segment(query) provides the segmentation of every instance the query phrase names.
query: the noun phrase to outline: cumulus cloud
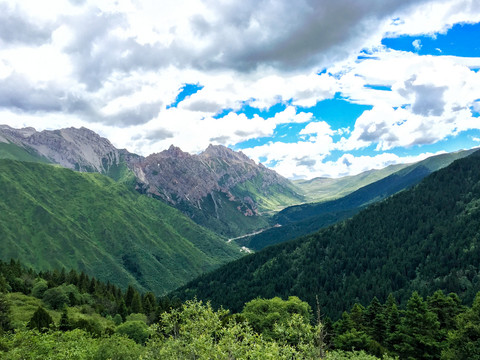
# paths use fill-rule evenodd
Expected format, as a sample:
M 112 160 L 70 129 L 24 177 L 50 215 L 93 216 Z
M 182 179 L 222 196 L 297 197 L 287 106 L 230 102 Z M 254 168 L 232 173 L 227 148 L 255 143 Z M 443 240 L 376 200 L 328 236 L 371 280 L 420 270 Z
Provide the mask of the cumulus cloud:
M 0 39 L 4 44 L 16 44 L 39 45 L 46 43 L 51 39 L 51 35 L 54 28 L 53 24 L 39 24 L 21 12 L 18 7 L 10 6 L 5 3 L 0 3 Z
M 47 7 L 35 0 L 8 0 L 0 5 L 0 90 L 0 115 L 11 125 L 32 125 L 40 129 L 50 127 L 87 126 L 110 138 L 116 145 L 143 154 L 161 151 L 172 143 L 189 152 L 201 151 L 211 143 L 233 146 L 248 140 L 274 138 L 279 125 L 296 124 L 298 142 L 282 143 L 277 140 L 244 151 L 257 159 L 264 158 L 285 176 L 306 176 L 310 174 L 344 174 L 361 169 L 361 158 L 346 155 L 334 162 L 324 162 L 333 151 L 348 151 L 373 146 L 380 152 L 398 147 L 429 144 L 478 126 L 478 118 L 472 117 L 472 111 L 479 111 L 479 74 L 471 70 L 480 68 L 478 58 L 435 57 L 387 50 L 379 46 L 382 36 L 434 34 L 439 31 L 444 32 L 455 23 L 480 21 L 480 8 L 476 0 L 398 0 L 334 1 L 300 0 L 293 5 L 286 1 L 248 0 L 241 2 L 207 0 L 121 1 L 59 0 Z M 333 98 L 337 93 L 348 101 L 371 106 L 349 128 L 341 123 L 337 129 L 305 108 L 313 107 L 320 101 Z M 248 117 L 240 112 L 246 106 L 267 111 L 278 103 L 286 108 L 275 115 Z M 185 84 L 201 84 L 203 88 L 180 102 L 176 108 L 169 108 Z M 387 157 L 375 157 L 382 165 L 387 163 Z M 361 60 L 357 57 L 361 48 L 366 48 Z M 371 165 L 378 164 L 368 158 L 365 163 Z M 382 85 L 385 91 L 370 85 Z
M 414 48 L 417 52 L 422 48 L 421 40 L 417 39 L 413 41 L 412 44 Z

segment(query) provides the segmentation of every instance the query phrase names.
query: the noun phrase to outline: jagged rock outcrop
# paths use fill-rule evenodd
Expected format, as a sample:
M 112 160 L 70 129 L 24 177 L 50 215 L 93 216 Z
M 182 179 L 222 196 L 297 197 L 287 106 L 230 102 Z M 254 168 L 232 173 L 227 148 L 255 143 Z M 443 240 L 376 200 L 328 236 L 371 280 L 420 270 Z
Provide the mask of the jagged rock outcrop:
M 80 171 L 84 171 L 106 173 L 111 166 L 119 164 L 120 160 L 119 151 L 106 139 L 101 137 L 94 132 L 86 128 L 69 128 L 51 131 L 47 130 L 38 132 L 33 128 L 14 129 L 5 125 L 0 125 L 0 142 L 9 142 L 34 152 L 52 162 L 60 165 L 64 167 Z
M 248 206 L 251 214 L 256 213 L 257 206 L 250 196 L 239 199 L 230 191 L 236 186 L 260 176 L 262 180 L 259 185 L 258 191 L 263 192 L 268 191 L 269 186 L 276 184 L 288 186 L 289 182 L 275 172 L 257 164 L 241 152 L 236 152 L 226 147 L 219 145 L 210 145 L 206 150 L 198 155 L 192 155 L 183 151 L 177 147 L 172 146 L 167 150 L 154 154 L 142 159 L 138 159 L 130 165 L 144 189 L 149 193 L 154 194 L 173 204 L 184 201 L 200 206 L 199 201 L 217 191 L 226 194 L 230 200 L 237 200 Z

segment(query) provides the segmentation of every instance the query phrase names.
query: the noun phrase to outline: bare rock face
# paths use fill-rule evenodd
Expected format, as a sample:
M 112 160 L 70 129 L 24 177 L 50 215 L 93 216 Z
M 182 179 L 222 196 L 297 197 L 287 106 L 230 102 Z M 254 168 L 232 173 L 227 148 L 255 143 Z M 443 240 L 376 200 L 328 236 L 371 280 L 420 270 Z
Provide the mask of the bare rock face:
M 118 165 L 120 160 L 119 151 L 106 139 L 101 137 L 91 130 L 84 128 L 69 128 L 58 130 L 37 132 L 34 128 L 14 129 L 3 124 L 0 128 L 0 141 L 13 143 L 24 148 L 33 150 L 39 155 L 61 166 L 79 171 L 84 171 L 106 173 L 111 165 Z
M 247 213 L 252 216 L 255 205 L 251 198 L 237 199 L 229 192 L 233 187 L 262 174 L 263 181 L 261 186 L 265 188 L 274 183 L 287 183 L 287 180 L 280 176 L 275 172 L 257 164 L 241 152 L 236 152 L 223 146 L 216 146 L 210 145 L 204 152 L 198 155 L 191 155 L 172 145 L 169 149 L 159 153 L 150 155 L 131 165 L 139 181 L 141 181 L 146 191 L 161 197 L 172 204 L 182 201 L 186 201 L 194 204 L 216 191 L 226 193 L 231 201 L 238 200 L 248 205 L 251 210 Z

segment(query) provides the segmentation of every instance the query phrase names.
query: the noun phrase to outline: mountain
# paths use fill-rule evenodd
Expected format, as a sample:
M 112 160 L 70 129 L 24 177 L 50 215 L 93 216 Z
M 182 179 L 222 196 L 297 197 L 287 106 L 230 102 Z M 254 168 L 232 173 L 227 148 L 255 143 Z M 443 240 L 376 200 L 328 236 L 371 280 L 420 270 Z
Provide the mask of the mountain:
M 293 183 L 299 188 L 301 192 L 306 198 L 308 202 L 324 202 L 333 200 L 344 197 L 361 188 L 384 178 L 410 165 L 411 164 L 394 164 L 381 169 L 374 169 L 366 171 L 356 175 L 333 178 L 319 177 L 307 180 L 293 180 Z
M 268 227 L 268 219 L 264 216 L 290 205 L 303 202 L 304 198 L 290 181 L 250 159 L 241 152 L 236 152 L 223 146 L 210 146 L 200 155 L 191 155 L 174 146 L 167 150 L 144 157 L 121 150 L 116 149 L 108 140 L 85 128 L 76 128 L 37 132 L 34 128 L 14 129 L 2 124 L 0 130 L 0 157 L 26 161 L 37 161 L 50 162 L 71 169 L 84 172 L 96 172 L 107 175 L 118 181 L 126 183 L 143 193 L 161 200 L 181 210 L 197 223 L 207 227 L 224 236 L 236 236 L 262 228 Z
M 280 243 L 304 235 L 308 234 L 352 216 L 368 205 L 392 195 L 416 184 L 431 173 L 450 164 L 455 160 L 468 156 L 478 149 L 472 149 L 434 156 L 410 165 L 400 166 L 400 170 L 375 182 L 369 184 L 341 198 L 327 202 L 304 204 L 285 208 L 273 217 L 273 222 L 283 226 L 271 228 L 261 233 L 237 240 L 237 243 L 253 250 L 259 250 L 267 246 Z M 359 178 L 364 179 L 371 176 L 371 171 Z
M 297 296 L 315 306 L 317 295 L 323 312 L 336 319 L 344 309 L 350 308 L 356 302 L 366 305 L 375 296 L 384 301 L 389 293 L 393 293 L 404 305 L 410 293 L 415 290 L 424 296 L 439 289 L 447 292 L 457 292 L 465 301 L 471 301 L 480 287 L 480 151 L 465 158 L 457 160 L 447 167 L 430 174 L 416 186 L 370 206 L 350 219 L 305 237 L 267 248 L 259 252 L 240 259 L 209 274 L 203 275 L 173 293 L 182 298 L 209 299 L 215 307 L 222 305 L 234 311 L 239 311 L 245 302 L 258 297 L 270 298 L 276 296 Z
M 106 139 L 101 137 L 94 132 L 83 127 L 79 129 L 71 128 L 49 131 L 48 130 L 37 132 L 34 128 L 14 129 L 4 125 L 0 125 L 0 142 L 4 144 L 13 144 L 18 146 L 35 157 L 60 165 L 63 167 L 80 171 L 107 173 L 110 167 L 120 165 L 120 155 L 118 150 Z
M 58 268 L 75 269 L 116 284 L 124 288 L 131 284 L 142 290 L 153 290 L 159 295 L 171 290 L 200 274 L 241 256 L 238 247 L 227 243 L 217 235 L 193 222 L 177 210 L 159 201 L 140 194 L 105 176 L 94 173 L 82 173 L 51 165 L 2 159 L 0 165 L 0 256 L 1 260 L 19 259 L 24 264 L 38 270 Z
M 198 223 L 227 236 L 234 236 L 268 226 L 267 218 L 262 215 L 266 212 L 284 207 L 304 200 L 290 182 L 273 171 L 257 164 L 241 152 L 236 152 L 223 146 L 210 146 L 199 155 L 192 155 L 172 146 L 168 150 L 142 158 L 128 161 L 137 178 L 137 188 L 144 192 L 160 198 L 181 210 Z
M 333 200 L 344 197 L 357 190 L 363 187 L 376 182 L 395 173 L 401 175 L 401 170 L 405 169 L 406 172 L 410 172 L 416 166 L 422 166 L 428 169 L 430 173 L 448 165 L 455 160 L 467 156 L 473 151 L 469 150 L 459 151 L 432 156 L 422 161 L 410 164 L 397 164 L 388 166 L 382 169 L 374 169 L 366 171 L 356 175 L 337 178 L 315 178 L 307 180 L 293 180 L 293 182 L 304 196 L 308 202 L 324 202 Z

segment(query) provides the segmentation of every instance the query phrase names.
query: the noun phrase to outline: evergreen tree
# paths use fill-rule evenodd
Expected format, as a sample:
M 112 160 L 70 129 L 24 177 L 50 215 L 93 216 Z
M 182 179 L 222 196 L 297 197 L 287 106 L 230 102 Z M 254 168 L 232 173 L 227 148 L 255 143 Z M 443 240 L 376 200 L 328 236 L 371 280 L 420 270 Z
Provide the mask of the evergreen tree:
M 383 305 L 379 301 L 376 296 L 374 297 L 367 309 L 365 317 L 366 321 L 367 334 L 371 336 L 373 339 L 379 343 L 385 343 L 387 323 L 385 318 L 384 309 Z
M 68 316 L 68 311 L 67 307 L 64 307 L 60 320 L 59 326 L 59 330 L 64 331 L 68 331 L 72 329 L 72 326 L 70 320 Z
M 463 359 L 476 360 L 480 360 L 480 291 L 475 298 L 471 308 L 466 310 L 465 313 L 458 315 L 457 320 L 457 330 L 451 331 L 448 335 L 448 348 L 442 352 L 442 359 L 449 360 Z
M 120 301 L 117 306 L 117 314 L 118 314 L 122 317 L 123 321 L 125 321 L 127 316 L 128 316 L 128 310 L 124 300 L 121 297 Z
M 385 311 L 384 311 L 386 323 L 386 338 L 384 343 L 387 348 L 392 351 L 394 350 L 395 346 L 401 342 L 398 331 L 401 322 L 400 313 L 394 296 L 390 293 L 387 299 L 385 306 Z
M 137 292 L 133 286 L 131 285 L 129 285 L 125 294 L 124 300 L 126 305 L 128 309 L 129 308 L 131 307 L 134 296 Z
M 361 305 L 357 303 L 355 303 L 352 308 L 349 315 L 355 329 L 360 331 L 364 331 L 366 323 L 365 322 L 366 318 L 365 317 L 365 308 Z
M 10 305 L 4 294 L 0 294 L 0 336 L 3 332 L 12 330 L 12 328 L 10 320 Z
M 418 293 L 414 292 L 408 301 L 404 317 L 399 327 L 399 334 L 401 342 L 394 346 L 401 358 L 426 359 L 438 359 L 440 356 L 439 330 L 440 324 L 435 313 L 428 310 L 426 303 Z
M 39 306 L 32 316 L 32 317 L 26 326 L 30 329 L 35 329 L 41 332 L 48 330 L 48 329 L 52 324 L 53 326 L 53 320 L 51 316 L 49 314 L 43 307 Z
M 131 301 L 130 312 L 133 313 L 143 313 L 142 303 L 140 295 L 136 290 Z

